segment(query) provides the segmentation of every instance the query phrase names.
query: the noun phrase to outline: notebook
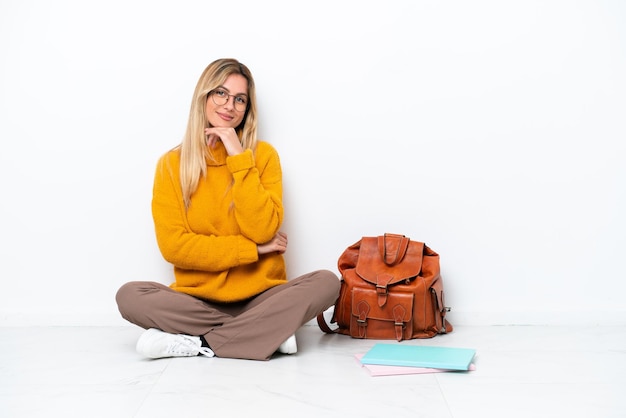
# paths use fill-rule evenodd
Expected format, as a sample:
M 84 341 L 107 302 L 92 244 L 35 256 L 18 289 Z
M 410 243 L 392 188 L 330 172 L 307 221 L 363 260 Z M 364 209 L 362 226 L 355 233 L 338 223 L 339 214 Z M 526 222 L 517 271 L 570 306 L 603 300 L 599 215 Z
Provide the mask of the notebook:
M 454 370 L 469 370 L 471 364 L 475 354 L 475 350 L 468 348 L 443 347 L 429 346 L 423 346 L 377 343 L 361 358 L 361 364 L 420 367 L 445 369 Z
M 371 376 L 388 376 L 399 375 L 422 374 L 450 372 L 457 373 L 462 373 L 465 371 L 459 370 L 455 370 L 432 368 L 414 367 L 394 366 L 363 364 L 360 361 L 363 355 L 364 354 L 355 354 L 355 357 L 361 367 L 368 371 Z M 476 366 L 472 363 L 469 367 L 468 371 L 472 371 L 476 370 Z

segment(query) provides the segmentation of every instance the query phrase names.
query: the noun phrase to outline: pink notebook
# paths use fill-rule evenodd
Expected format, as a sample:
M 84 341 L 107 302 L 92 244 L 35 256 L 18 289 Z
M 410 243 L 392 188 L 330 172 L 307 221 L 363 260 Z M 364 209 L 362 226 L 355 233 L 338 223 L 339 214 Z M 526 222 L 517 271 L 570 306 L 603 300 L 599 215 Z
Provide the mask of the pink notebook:
M 367 370 L 372 376 L 385 376 L 396 375 L 419 374 L 431 373 L 452 372 L 460 372 L 457 370 L 430 368 L 415 367 L 393 366 L 364 364 L 363 365 L 360 361 L 364 354 L 356 354 L 355 357 L 361 366 Z M 476 368 L 474 364 L 470 364 L 469 371 L 475 370 Z

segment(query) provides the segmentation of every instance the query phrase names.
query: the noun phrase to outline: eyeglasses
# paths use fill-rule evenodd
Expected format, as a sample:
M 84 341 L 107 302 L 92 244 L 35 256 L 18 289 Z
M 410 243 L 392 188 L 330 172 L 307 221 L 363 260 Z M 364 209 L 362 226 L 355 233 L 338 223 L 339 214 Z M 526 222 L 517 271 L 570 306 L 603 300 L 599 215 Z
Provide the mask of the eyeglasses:
M 248 98 L 244 95 L 231 95 L 226 91 L 222 89 L 218 89 L 208 92 L 212 99 L 215 104 L 220 106 L 224 105 L 229 101 L 230 97 L 234 97 L 233 103 L 235 110 L 241 112 L 247 110 Z

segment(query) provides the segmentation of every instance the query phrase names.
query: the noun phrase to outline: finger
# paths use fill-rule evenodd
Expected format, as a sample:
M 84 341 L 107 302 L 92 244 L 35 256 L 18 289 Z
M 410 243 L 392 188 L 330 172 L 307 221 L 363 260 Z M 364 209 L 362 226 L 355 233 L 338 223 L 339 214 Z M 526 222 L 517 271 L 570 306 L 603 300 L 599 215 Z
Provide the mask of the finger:
M 207 134 L 207 141 L 206 139 L 207 145 L 211 146 L 214 146 L 219 139 L 219 137 L 214 134 Z

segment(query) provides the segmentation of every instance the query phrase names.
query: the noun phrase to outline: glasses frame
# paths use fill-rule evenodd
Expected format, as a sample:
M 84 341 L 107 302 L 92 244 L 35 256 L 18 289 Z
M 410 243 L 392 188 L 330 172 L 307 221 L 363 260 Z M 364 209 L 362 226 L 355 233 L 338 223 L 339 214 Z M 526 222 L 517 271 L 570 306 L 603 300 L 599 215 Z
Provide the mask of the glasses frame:
M 236 101 L 235 99 L 245 97 L 242 95 L 234 95 L 230 94 L 222 88 L 218 88 L 209 92 L 208 94 L 211 98 L 214 104 L 218 106 L 224 106 L 229 102 L 231 97 L 233 97 L 233 107 L 236 111 L 241 112 L 245 112 L 248 108 L 249 100 L 247 96 L 245 96 L 246 102 L 243 104 L 244 108 L 239 110 L 241 103 Z M 218 91 L 226 95 L 222 98 L 223 97 L 216 97 L 216 93 L 218 93 Z M 223 100 L 223 103 L 219 103 L 218 100 Z

